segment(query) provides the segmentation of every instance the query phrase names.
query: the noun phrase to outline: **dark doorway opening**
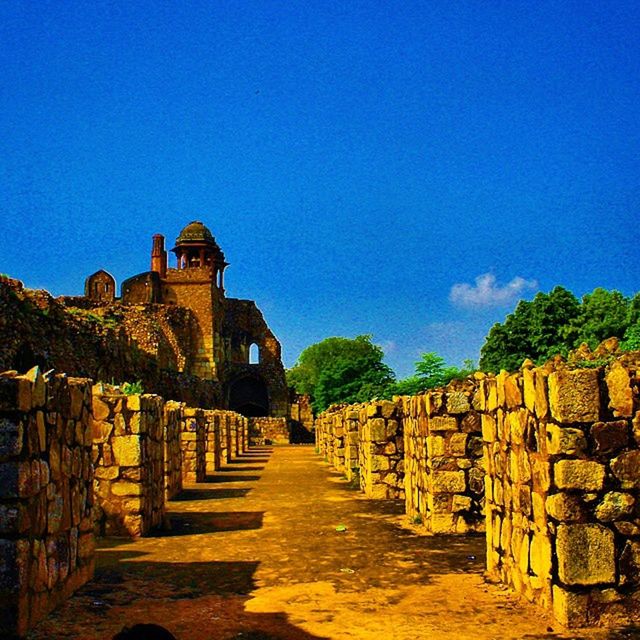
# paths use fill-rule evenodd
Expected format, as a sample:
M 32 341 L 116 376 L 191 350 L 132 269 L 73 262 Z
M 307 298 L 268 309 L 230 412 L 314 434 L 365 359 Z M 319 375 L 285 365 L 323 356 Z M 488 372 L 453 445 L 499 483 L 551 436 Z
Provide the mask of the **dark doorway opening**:
M 237 412 L 247 417 L 263 417 L 269 415 L 269 399 L 267 387 L 265 383 L 261 378 L 254 376 L 247 376 L 239 379 L 231 384 L 229 398 L 229 409 Z

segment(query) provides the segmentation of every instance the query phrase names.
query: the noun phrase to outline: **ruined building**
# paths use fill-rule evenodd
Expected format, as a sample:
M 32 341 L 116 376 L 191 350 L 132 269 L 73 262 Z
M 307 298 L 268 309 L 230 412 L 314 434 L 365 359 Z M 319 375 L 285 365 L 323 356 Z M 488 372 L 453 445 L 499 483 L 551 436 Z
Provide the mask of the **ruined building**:
M 220 383 L 223 406 L 247 416 L 287 417 L 289 402 L 280 345 L 253 301 L 225 297 L 224 274 L 228 262 L 209 229 L 199 220 L 190 223 L 181 231 L 171 252 L 176 255 L 176 268 L 169 268 L 164 236 L 157 234 L 153 236 L 150 270 L 123 281 L 121 302 L 126 305 L 173 305 L 190 310 L 194 318 L 180 348 L 186 357 L 181 367 L 183 372 Z M 113 302 L 115 283 L 109 274 L 102 270 L 86 278 L 85 295 L 94 303 Z

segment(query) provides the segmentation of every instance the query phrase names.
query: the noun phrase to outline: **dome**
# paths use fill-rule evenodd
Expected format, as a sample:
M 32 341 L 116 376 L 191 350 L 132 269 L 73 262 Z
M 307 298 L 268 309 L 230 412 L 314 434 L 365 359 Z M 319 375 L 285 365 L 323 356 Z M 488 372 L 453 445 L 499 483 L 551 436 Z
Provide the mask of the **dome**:
M 192 221 L 182 229 L 177 239 L 176 244 L 198 242 L 203 242 L 212 244 L 216 244 L 214 238 L 209 229 L 200 221 Z

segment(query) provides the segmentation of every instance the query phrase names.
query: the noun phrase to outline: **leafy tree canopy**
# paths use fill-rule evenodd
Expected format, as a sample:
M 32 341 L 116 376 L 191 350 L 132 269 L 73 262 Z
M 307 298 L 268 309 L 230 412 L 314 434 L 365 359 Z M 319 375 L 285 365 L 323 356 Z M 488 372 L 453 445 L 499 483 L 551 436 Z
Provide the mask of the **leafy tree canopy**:
M 332 404 L 342 402 L 360 402 L 382 395 L 386 389 L 395 379 L 393 372 L 382 360 L 384 355 L 381 348 L 373 344 L 371 335 L 362 335 L 352 339 L 337 337 L 328 338 L 305 349 L 301 354 L 295 366 L 287 372 L 288 383 L 295 388 L 298 393 L 310 394 L 313 399 L 313 407 L 317 412 L 322 411 Z
M 640 343 L 640 293 L 630 300 L 618 291 L 599 288 L 584 296 L 580 302 L 569 290 L 557 286 L 549 294 L 538 293 L 531 302 L 521 300 L 513 313 L 508 315 L 504 322 L 495 324 L 490 331 L 481 350 L 480 367 L 484 371 L 516 370 L 526 358 L 542 363 L 557 354 L 565 355 L 585 341 L 593 350 L 601 341 L 613 336 L 623 339 L 622 347 L 629 349 Z

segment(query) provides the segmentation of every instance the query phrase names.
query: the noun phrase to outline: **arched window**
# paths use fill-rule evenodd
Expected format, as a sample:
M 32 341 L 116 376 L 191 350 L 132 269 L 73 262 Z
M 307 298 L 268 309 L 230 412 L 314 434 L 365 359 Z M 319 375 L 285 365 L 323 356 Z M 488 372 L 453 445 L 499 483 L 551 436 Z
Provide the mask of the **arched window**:
M 254 343 L 250 345 L 249 352 L 249 364 L 260 364 L 260 352 L 259 348 L 257 344 Z

